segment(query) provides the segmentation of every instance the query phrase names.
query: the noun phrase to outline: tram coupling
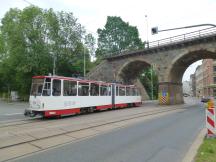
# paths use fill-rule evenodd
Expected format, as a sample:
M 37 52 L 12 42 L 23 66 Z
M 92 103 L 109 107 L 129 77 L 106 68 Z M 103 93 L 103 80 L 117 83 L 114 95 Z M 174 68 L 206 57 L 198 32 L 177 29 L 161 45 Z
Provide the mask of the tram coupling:
M 34 117 L 36 116 L 36 113 L 29 109 L 25 109 L 24 114 L 25 116 Z

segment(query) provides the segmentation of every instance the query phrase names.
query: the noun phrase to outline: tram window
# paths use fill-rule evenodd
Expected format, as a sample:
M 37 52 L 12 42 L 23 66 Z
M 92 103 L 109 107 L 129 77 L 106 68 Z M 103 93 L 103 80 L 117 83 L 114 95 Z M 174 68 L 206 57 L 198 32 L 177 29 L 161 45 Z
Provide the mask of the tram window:
M 140 92 L 137 88 L 137 96 L 140 96 Z
M 41 96 L 42 92 L 43 85 L 44 79 L 33 79 L 32 82 L 31 93 L 29 93 L 33 96 Z
M 136 96 L 137 95 L 136 92 L 135 88 L 132 88 L 132 96 Z
M 126 87 L 126 96 L 131 96 L 131 88 L 130 87 Z
M 119 86 L 116 86 L 116 96 L 119 96 Z
M 43 96 L 50 96 L 51 94 L 51 83 L 46 83 L 46 81 L 44 87 L 43 92 Z
M 90 91 L 90 95 L 93 96 L 99 96 L 99 85 L 94 83 L 91 83 Z
M 119 87 L 119 96 L 125 96 L 125 87 Z
M 101 85 L 100 88 L 100 96 L 107 96 L 108 94 L 108 87 L 105 85 Z
M 55 96 L 60 96 L 61 94 L 61 80 L 58 80 L 54 79 L 53 82 L 53 88 L 52 95 Z
M 51 94 L 51 79 L 50 78 L 46 78 L 45 81 L 44 85 L 43 94 L 41 95 L 46 96 L 50 96 Z
M 135 96 L 138 96 L 137 91 L 137 89 L 133 90 L 135 91 Z
M 111 96 L 111 86 L 112 85 L 108 86 L 108 95 Z
M 64 80 L 64 84 L 62 85 L 64 85 L 64 89 L 63 94 L 65 96 L 76 96 L 77 94 L 77 82 L 76 81 L 72 81 Z
M 81 96 L 89 96 L 89 83 L 80 83 L 79 81 L 78 91 L 78 95 Z
M 139 96 L 139 92 L 138 89 L 135 89 L 135 95 L 138 96 Z
M 51 78 L 47 78 L 46 77 L 45 82 L 51 82 Z

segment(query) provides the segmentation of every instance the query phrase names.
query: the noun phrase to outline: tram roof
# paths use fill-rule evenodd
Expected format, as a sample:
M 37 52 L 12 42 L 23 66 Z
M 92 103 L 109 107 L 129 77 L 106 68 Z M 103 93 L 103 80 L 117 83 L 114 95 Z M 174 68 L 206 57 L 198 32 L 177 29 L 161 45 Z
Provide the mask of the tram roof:
M 126 85 L 118 83 L 109 83 L 102 81 L 89 80 L 78 78 L 69 77 L 59 76 L 34 76 L 31 78 L 36 79 L 42 79 L 46 78 L 61 79 L 65 80 L 78 81 L 84 83 L 94 83 L 98 84 L 107 85 L 115 84 L 119 86 L 134 87 L 136 86 L 132 85 Z

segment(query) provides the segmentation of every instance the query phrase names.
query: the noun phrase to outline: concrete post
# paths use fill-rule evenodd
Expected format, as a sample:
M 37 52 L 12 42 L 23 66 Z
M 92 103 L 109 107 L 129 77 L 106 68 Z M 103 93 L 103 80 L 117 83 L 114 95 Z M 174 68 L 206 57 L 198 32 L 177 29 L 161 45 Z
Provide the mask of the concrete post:
M 159 89 L 158 94 L 159 92 L 158 96 L 159 104 L 163 105 L 167 105 L 182 104 L 184 103 L 183 97 L 182 84 L 182 83 L 165 82 L 160 82 L 159 85 Z

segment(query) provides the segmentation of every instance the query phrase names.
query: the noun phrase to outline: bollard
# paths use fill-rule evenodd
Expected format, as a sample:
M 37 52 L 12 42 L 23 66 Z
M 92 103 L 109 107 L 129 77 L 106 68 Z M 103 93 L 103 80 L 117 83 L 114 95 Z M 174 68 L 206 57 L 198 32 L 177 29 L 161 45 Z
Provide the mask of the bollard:
M 211 99 L 207 102 L 206 117 L 206 123 L 207 131 L 207 135 L 208 139 L 210 137 L 216 137 L 215 134 L 216 136 L 215 127 L 215 110 L 214 103 L 213 99 Z

